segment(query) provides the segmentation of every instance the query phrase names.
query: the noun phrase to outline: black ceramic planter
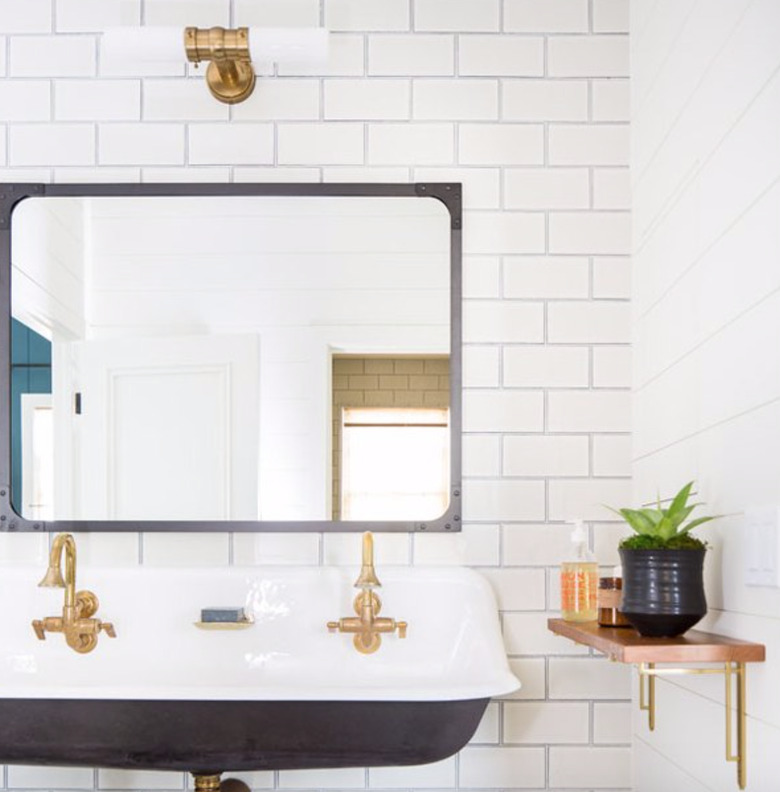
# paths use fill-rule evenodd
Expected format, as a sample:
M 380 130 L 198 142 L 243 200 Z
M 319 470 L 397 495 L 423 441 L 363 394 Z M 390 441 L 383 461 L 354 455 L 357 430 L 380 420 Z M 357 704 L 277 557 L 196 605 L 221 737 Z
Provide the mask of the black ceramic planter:
M 641 635 L 649 637 L 674 637 L 682 634 L 696 624 L 707 612 L 703 580 L 703 566 L 706 550 L 687 549 L 657 550 L 620 548 L 623 572 L 623 597 L 621 609 L 627 619 Z

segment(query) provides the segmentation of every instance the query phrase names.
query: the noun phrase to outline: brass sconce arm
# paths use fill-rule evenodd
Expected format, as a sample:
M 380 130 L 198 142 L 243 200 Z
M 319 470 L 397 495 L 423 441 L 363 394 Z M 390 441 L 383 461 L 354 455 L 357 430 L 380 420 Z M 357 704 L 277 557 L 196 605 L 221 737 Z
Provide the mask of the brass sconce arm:
M 206 74 L 206 81 L 212 95 L 221 102 L 232 104 L 241 102 L 251 95 L 255 85 L 255 73 L 252 66 L 249 48 L 249 29 L 245 27 L 229 30 L 219 27 L 200 29 L 193 27 L 186 27 L 184 33 L 184 42 L 187 59 L 196 65 L 203 61 L 210 61 Z

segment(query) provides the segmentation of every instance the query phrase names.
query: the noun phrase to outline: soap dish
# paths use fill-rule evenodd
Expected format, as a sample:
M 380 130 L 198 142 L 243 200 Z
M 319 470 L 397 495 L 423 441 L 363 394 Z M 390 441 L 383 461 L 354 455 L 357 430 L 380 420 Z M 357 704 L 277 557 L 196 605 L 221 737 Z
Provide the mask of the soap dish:
M 207 621 L 199 621 L 193 623 L 198 629 L 207 630 L 242 630 L 251 627 L 255 623 L 250 619 L 242 619 L 244 620 L 229 622 Z
M 208 607 L 201 610 L 201 620 L 194 623 L 199 629 L 212 630 L 234 630 L 245 629 L 249 627 L 253 624 L 253 620 L 248 617 L 243 607 Z

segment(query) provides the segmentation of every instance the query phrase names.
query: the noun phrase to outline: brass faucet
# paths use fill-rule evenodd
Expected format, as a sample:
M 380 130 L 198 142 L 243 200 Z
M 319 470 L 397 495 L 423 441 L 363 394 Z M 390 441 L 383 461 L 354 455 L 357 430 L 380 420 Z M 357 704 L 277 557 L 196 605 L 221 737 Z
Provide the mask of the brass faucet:
M 399 638 L 405 638 L 408 625 L 406 622 L 378 616 L 381 609 L 381 601 L 373 589 L 382 586 L 374 570 L 373 555 L 373 536 L 369 531 L 363 534 L 362 553 L 362 564 L 360 573 L 354 585 L 360 590 L 352 605 L 358 617 L 347 617 L 327 623 L 328 631 L 354 634 L 353 642 L 356 649 L 361 653 L 368 654 L 375 652 L 381 644 L 381 633 L 394 633 L 397 629 Z
M 45 640 L 45 632 L 63 632 L 68 646 L 80 653 L 87 653 L 93 650 L 97 644 L 99 632 L 103 631 L 110 637 L 115 638 L 116 634 L 112 624 L 93 617 L 99 606 L 99 602 L 94 593 L 84 590 L 76 592 L 76 545 L 72 535 L 64 533 L 56 536 L 51 547 L 47 572 L 38 585 L 42 587 L 53 587 L 65 589 L 62 617 L 47 617 L 41 620 L 32 620 L 32 626 L 39 640 Z M 63 579 L 61 566 L 63 550 L 65 554 L 65 575 Z

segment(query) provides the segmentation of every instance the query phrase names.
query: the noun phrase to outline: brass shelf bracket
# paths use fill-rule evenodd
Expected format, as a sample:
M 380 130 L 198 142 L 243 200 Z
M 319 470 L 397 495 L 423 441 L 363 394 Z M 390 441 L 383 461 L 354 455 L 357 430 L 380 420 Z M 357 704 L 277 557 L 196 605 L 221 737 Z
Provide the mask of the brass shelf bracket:
M 725 681 L 725 757 L 727 762 L 735 762 L 737 766 L 737 777 L 739 788 L 745 790 L 747 780 L 746 762 L 747 756 L 746 717 L 746 663 L 727 661 L 721 667 L 705 668 L 671 667 L 657 668 L 655 663 L 638 663 L 640 710 L 648 713 L 648 726 L 652 732 L 655 728 L 655 715 L 656 701 L 655 680 L 656 676 L 688 675 L 723 674 Z
M 654 731 L 655 727 L 655 663 L 639 664 L 639 705 L 640 711 L 648 712 L 648 726 L 650 731 Z

